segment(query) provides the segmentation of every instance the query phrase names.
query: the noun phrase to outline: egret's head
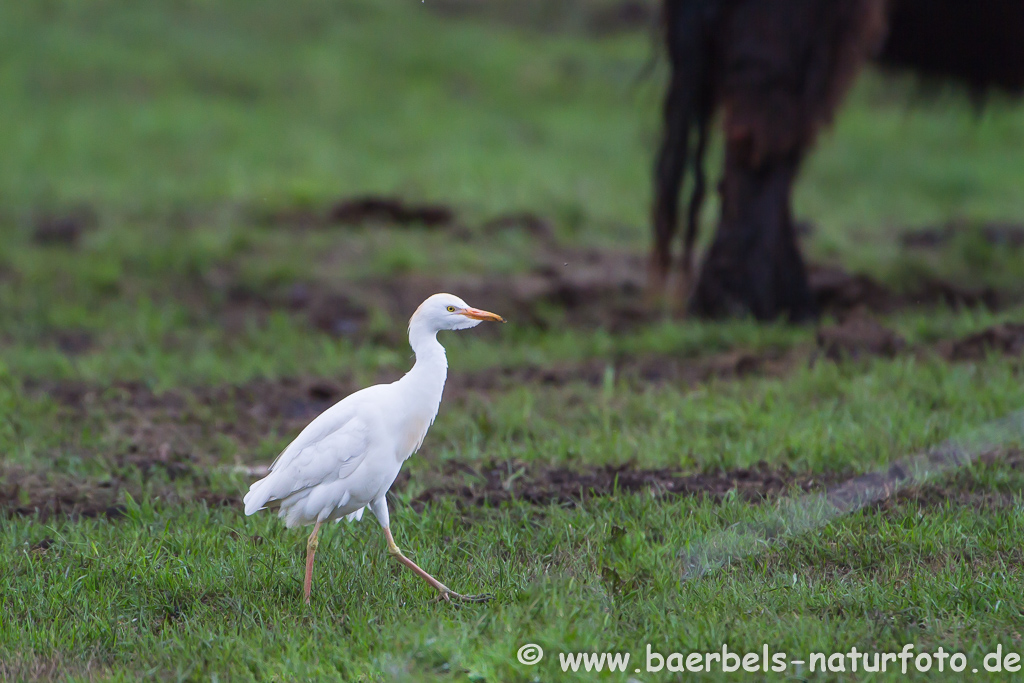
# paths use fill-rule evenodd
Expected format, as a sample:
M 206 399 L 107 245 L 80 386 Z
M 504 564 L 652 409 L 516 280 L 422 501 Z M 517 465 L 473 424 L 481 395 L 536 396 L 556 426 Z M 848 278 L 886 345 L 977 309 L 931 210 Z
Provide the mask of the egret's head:
M 490 312 L 470 307 L 467 303 L 460 298 L 451 294 L 439 293 L 428 298 L 420 305 L 410 320 L 410 327 L 421 324 L 432 331 L 449 330 L 458 330 L 471 328 L 486 320 L 505 322 L 501 316 Z

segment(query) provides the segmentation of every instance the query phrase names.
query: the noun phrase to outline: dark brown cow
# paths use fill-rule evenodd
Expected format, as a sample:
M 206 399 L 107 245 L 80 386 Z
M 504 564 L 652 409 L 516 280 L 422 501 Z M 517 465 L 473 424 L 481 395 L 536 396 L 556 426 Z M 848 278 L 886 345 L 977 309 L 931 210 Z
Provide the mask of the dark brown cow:
M 925 75 L 959 79 L 979 95 L 994 86 L 1019 93 L 1024 85 L 1024 0 L 664 0 L 664 24 L 672 75 L 664 105 L 664 134 L 655 170 L 654 241 L 650 265 L 651 294 L 661 295 L 670 271 L 671 247 L 677 232 L 680 188 L 688 170 L 693 172 L 693 187 L 687 211 L 679 302 L 688 298 L 691 312 L 708 318 L 750 314 L 763 321 L 783 317 L 796 322 L 816 315 L 795 233 L 791 209 L 792 187 L 801 163 L 823 125 L 828 124 L 862 64 L 885 43 L 879 59 L 885 64 L 914 68 Z M 715 238 L 704 259 L 695 287 L 689 289 L 697 222 L 705 192 L 703 161 L 712 115 L 722 109 L 726 156 L 720 188 L 722 209 Z

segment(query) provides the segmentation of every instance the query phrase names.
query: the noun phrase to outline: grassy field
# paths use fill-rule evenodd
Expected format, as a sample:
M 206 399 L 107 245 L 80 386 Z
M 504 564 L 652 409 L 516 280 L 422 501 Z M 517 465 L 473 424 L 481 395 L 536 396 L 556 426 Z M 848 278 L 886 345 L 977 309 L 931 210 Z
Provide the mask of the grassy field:
M 1024 407 L 1020 347 L 970 336 L 1024 319 L 1024 248 L 1012 236 L 1024 213 L 1024 110 L 997 98 L 980 114 L 956 91 L 920 100 L 913 82 L 868 72 L 804 169 L 796 198 L 798 215 L 815 226 L 804 245 L 811 261 L 864 274 L 900 302 L 870 315 L 903 342 L 886 352 L 832 353 L 811 328 L 653 319 L 639 307 L 650 174 L 665 67 L 644 30 L 607 24 L 610 1 L 579 0 L 550 11 L 541 3 L 428 3 L 231 0 L 217 2 L 0 3 L 0 552 L 0 679 L 172 680 L 676 680 L 681 674 L 646 671 L 646 644 L 659 652 L 786 652 L 792 661 L 816 652 L 962 651 L 973 669 L 994 649 L 1024 654 L 1024 463 L 1019 432 L 974 464 L 802 534 L 773 531 L 779 542 L 698 577 L 687 571 L 693 552 L 736 530 L 773 528 L 786 499 L 885 467 Z M 437 423 L 393 490 L 392 524 L 399 546 L 457 591 L 493 593 L 493 602 L 459 608 L 432 603 L 430 590 L 389 560 L 376 522 L 332 527 L 322 535 L 310 607 L 300 602 L 305 533 L 285 530 L 272 514 L 244 517 L 239 502 L 256 466 L 268 463 L 316 413 L 361 385 L 395 379 L 411 365 L 404 323 L 419 299 L 443 288 L 512 319 L 509 325 L 446 335 L 450 381 Z M 379 221 L 353 227 L 328 220 L 340 201 L 369 193 L 447 207 L 456 217 L 437 227 Z M 575 652 L 631 652 L 626 673 L 561 672 L 557 654 Z M 999 306 L 949 306 L 921 294 L 938 284 L 962 293 L 993 292 Z M 531 642 L 548 653 L 537 667 L 517 662 L 517 650 Z M 907 247 L 907 232 L 931 227 L 935 244 Z M 891 668 L 884 680 L 956 678 L 951 672 L 903 675 Z M 766 677 L 851 678 L 794 668 Z M 627 486 L 633 473 L 656 485 Z

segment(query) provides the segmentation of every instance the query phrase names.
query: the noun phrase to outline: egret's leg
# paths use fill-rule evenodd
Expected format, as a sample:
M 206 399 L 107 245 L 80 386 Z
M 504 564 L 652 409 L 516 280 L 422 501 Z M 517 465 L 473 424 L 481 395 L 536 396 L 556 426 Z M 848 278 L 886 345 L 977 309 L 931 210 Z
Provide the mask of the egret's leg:
M 451 600 L 451 598 L 467 602 L 485 602 L 491 599 L 491 595 L 465 595 L 454 592 L 417 565 L 411 560 L 405 556 L 395 542 L 389 527 L 385 526 L 383 529 L 387 540 L 389 553 L 401 563 L 410 569 L 439 592 L 438 599 Z
M 451 600 L 452 597 L 466 602 L 484 602 L 490 599 L 490 595 L 468 596 L 456 593 L 440 582 L 417 565 L 403 554 L 393 539 L 390 529 L 389 513 L 385 497 L 382 496 L 370 503 L 369 508 L 383 528 L 387 540 L 389 553 L 396 559 L 415 573 L 439 592 L 438 599 Z
M 310 604 L 312 573 L 315 554 L 318 546 L 318 531 L 321 524 L 319 519 L 315 524 L 307 542 L 307 547 L 306 570 L 304 584 L 304 600 L 306 604 Z

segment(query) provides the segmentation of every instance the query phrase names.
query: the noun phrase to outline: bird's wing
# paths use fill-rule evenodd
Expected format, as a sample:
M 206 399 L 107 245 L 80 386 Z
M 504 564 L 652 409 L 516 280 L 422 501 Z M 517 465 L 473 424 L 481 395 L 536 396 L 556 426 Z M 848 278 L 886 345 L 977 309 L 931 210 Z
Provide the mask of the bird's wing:
M 295 490 L 318 484 L 328 479 L 341 479 L 347 477 L 360 465 L 369 450 L 370 432 L 368 423 L 360 417 L 354 416 L 336 428 L 327 428 L 319 435 L 294 449 L 290 448 L 279 457 L 277 464 L 271 471 L 281 470 L 283 474 L 288 473 L 293 481 L 304 484 Z
M 328 481 L 334 481 L 350 476 L 365 459 L 370 446 L 370 424 L 362 417 L 353 413 L 329 415 L 329 411 L 308 426 L 275 460 L 267 477 L 253 484 L 244 500 L 247 514 L 251 514 L 271 501 L 280 500 L 295 493 Z

